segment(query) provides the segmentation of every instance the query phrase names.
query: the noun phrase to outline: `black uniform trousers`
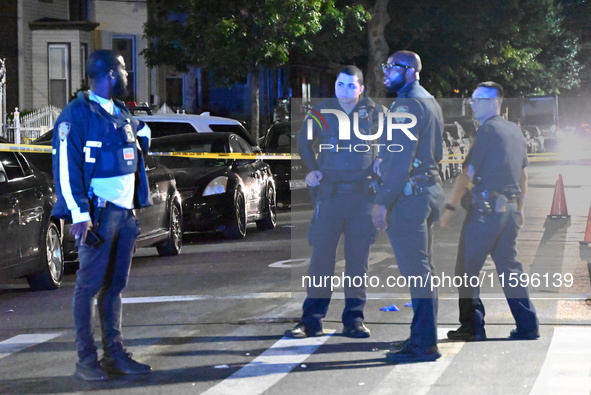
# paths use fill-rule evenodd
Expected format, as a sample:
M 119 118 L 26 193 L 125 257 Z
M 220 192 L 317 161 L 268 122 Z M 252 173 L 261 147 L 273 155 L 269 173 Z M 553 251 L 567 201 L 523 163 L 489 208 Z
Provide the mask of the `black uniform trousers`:
M 392 208 L 389 218 L 389 226 L 386 231 L 394 252 L 400 273 L 407 279 L 410 290 L 413 312 L 410 339 L 411 346 L 421 353 L 437 345 L 437 327 L 438 293 L 432 282 L 432 278 L 436 273 L 432 260 L 433 252 L 433 224 L 439 218 L 440 208 L 444 201 L 444 192 L 440 184 L 437 182 L 424 185 L 422 194 L 399 197 Z
M 523 271 L 522 265 L 517 259 L 516 241 L 519 229 L 520 216 L 517 212 L 517 202 L 507 203 L 505 212 L 495 212 L 485 217 L 476 210 L 469 211 L 469 218 L 465 225 L 460 242 L 463 246 L 465 270 L 468 277 L 478 277 L 488 255 L 490 254 L 495 264 L 498 275 L 502 280 L 503 290 L 512 314 L 516 322 L 517 331 L 527 333 L 537 331 L 539 327 L 536 311 L 529 297 L 528 287 L 519 282 L 510 282 L 509 279 L 520 275 Z M 462 324 L 474 329 L 477 334 L 484 326 L 485 311 L 480 296 L 480 288 L 471 286 L 459 292 L 461 300 L 466 297 L 471 298 L 460 303 L 460 319 Z
M 307 289 L 307 297 L 303 305 L 303 313 L 301 321 L 310 330 L 316 330 L 322 327 L 321 320 L 326 316 L 332 294 L 330 277 L 334 275 L 337 248 L 342 235 L 344 235 L 344 252 L 346 264 L 344 275 L 352 281 L 344 283 L 345 305 L 342 315 L 342 321 L 345 326 L 350 326 L 356 321 L 363 321 L 364 317 L 363 310 L 366 303 L 366 285 L 358 283 L 367 275 L 370 246 L 375 240 L 377 233 L 371 218 L 372 199 L 366 192 L 361 184 L 345 184 L 343 189 L 339 185 L 323 182 L 320 187 L 320 196 L 317 202 L 308 234 L 308 240 L 313 249 L 308 274 L 312 280 L 311 285 Z M 320 284 L 321 279 L 329 279 L 327 284 Z
M 122 305 L 121 294 L 127 283 L 136 239 L 139 233 L 138 221 L 132 210 L 124 209 L 109 203 L 100 214 L 100 223 L 96 232 L 105 242 L 97 248 L 90 247 L 83 245 L 79 245 L 79 257 L 80 265 L 77 276 L 73 300 L 73 311 L 79 360 L 83 361 L 89 358 L 96 358 L 97 350 L 94 341 L 94 333 L 92 321 L 94 313 L 94 302 L 96 297 L 102 332 L 102 341 L 105 355 L 112 356 L 123 351 L 122 343 L 121 324 Z M 95 208 L 93 215 L 96 224 L 97 213 Z

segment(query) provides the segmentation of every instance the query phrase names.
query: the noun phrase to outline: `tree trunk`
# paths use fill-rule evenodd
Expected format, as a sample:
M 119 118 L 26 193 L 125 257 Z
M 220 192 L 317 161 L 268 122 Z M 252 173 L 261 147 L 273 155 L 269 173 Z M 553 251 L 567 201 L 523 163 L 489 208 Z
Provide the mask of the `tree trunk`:
M 258 143 L 259 133 L 259 125 L 260 103 L 259 97 L 260 93 L 259 80 L 259 70 L 256 70 L 251 73 L 251 79 L 250 77 L 251 85 L 251 134 L 255 142 Z
M 384 35 L 384 29 L 391 19 L 388 13 L 388 6 L 389 0 L 376 0 L 374 4 L 369 11 L 372 17 L 368 25 L 369 58 L 367 75 L 365 79 L 366 95 L 377 98 L 381 97 L 385 97 L 385 89 L 383 85 L 383 73 L 380 65 L 385 62 L 390 54 L 388 45 Z

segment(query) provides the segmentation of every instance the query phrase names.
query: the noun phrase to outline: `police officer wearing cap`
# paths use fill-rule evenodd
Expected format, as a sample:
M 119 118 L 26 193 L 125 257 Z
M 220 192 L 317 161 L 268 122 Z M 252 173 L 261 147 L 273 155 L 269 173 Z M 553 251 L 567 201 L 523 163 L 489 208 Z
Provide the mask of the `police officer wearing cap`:
M 59 218 L 72 220 L 71 234 L 77 239 L 80 266 L 78 270 L 73 300 L 73 310 L 78 356 L 74 377 L 88 381 L 102 381 L 107 379 L 109 374 L 145 374 L 151 370 L 150 366 L 136 361 L 123 349 L 121 327 L 122 310 L 121 293 L 127 283 L 133 251 L 139 228 L 133 209 L 149 206 L 151 202 L 142 151 L 148 151 L 150 131 L 146 125 L 134 119 L 123 103 L 112 98 L 126 94 L 127 74 L 122 58 L 110 50 L 97 50 L 90 55 L 87 64 L 87 73 L 91 81 L 91 89 L 87 92 L 81 92 L 62 112 L 56 121 L 53 138 L 53 167 L 57 199 L 52 215 Z M 98 308 L 102 332 L 103 357 L 99 364 L 92 322 L 95 300 Z
M 354 338 L 370 338 L 370 330 L 363 324 L 366 299 L 366 288 L 364 283 L 359 283 L 367 273 L 370 245 L 374 242 L 377 232 L 371 222 L 371 204 L 373 199 L 370 186 L 372 179 L 373 146 L 370 141 L 360 139 L 353 130 L 356 124 L 361 135 L 374 134 L 378 126 L 379 112 L 384 113 L 384 109 L 369 99 L 361 96 L 364 89 L 362 71 L 354 66 L 348 66 L 339 71 L 335 85 L 335 98 L 325 100 L 312 109 L 297 136 L 299 152 L 309 171 L 306 180 L 308 187 L 318 188 L 314 201 L 315 208 L 308 236 L 309 243 L 312 247 L 312 255 L 308 274 L 312 281 L 307 288 L 307 297 L 303 305 L 303 313 L 300 321 L 293 329 L 286 331 L 285 336 L 300 338 L 323 335 L 322 319 L 326 316 L 331 297 L 330 280 L 328 286 L 316 282 L 334 275 L 336 252 L 340 239 L 344 234 L 345 276 L 352 280 L 344 283 L 345 295 L 345 305 L 342 315 L 343 335 Z M 349 128 L 351 139 L 339 139 L 340 126 Z M 313 146 L 317 141 L 319 150 L 317 159 Z M 323 110 L 338 110 L 336 114 L 323 112 Z M 319 120 L 320 125 L 312 120 L 313 116 Z
M 510 332 L 509 337 L 515 340 L 533 340 L 539 338 L 539 322 L 526 285 L 520 281 L 510 283 L 509 278 L 521 279 L 522 265 L 516 258 L 516 241 L 519 229 L 524 225 L 523 211 L 527 189 L 527 153 L 521 130 L 517 125 L 499 117 L 503 96 L 503 87 L 491 81 L 478 84 L 471 98 L 471 104 L 475 117 L 481 125 L 462 172 L 455 182 L 451 197 L 439 224 L 444 228 L 448 228 L 456 207 L 467 187 L 472 183 L 471 194 L 471 203 L 462 231 L 456 274 L 465 272 L 468 277 L 478 277 L 488 255 L 492 257 L 511 311 L 516 323 L 516 328 Z M 448 332 L 448 338 L 455 340 L 486 340 L 484 311 L 479 288 L 470 283 L 459 288 L 460 327 L 456 330 Z
M 421 278 L 419 282 L 409 282 L 413 312 L 410 339 L 396 343 L 386 356 L 388 362 L 395 363 L 434 361 L 441 356 L 437 347 L 437 291 L 430 283 L 435 271 L 432 261 L 432 226 L 439 216 L 439 209 L 445 199 L 438 170 L 438 163 L 442 157 L 442 136 L 444 122 L 441 109 L 434 97 L 419 84 L 419 76 L 422 66 L 420 57 L 415 52 L 399 51 L 391 55 L 383 66 L 385 84 L 388 90 L 396 92 L 397 96 L 389 111 L 399 114 L 392 120 L 401 124 L 414 122 L 407 114 L 416 116 L 416 125 L 407 129 L 415 139 L 400 130 L 392 131 L 392 142 L 384 131 L 381 142 L 387 145 L 399 144 L 403 150 L 382 150 L 374 168 L 381 174 L 383 183 L 376 196 L 372 215 L 374 224 L 378 229 L 385 230 L 392 246 L 401 275 L 407 278 Z

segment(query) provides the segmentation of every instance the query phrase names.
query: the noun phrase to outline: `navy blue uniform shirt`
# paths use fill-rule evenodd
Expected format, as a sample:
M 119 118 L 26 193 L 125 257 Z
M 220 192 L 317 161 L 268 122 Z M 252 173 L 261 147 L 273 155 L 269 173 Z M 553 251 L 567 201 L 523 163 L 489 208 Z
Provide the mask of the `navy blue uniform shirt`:
M 365 147 L 359 144 L 370 145 L 378 140 L 370 141 L 362 140 L 357 137 L 353 131 L 353 117 L 356 112 L 359 118 L 359 131 L 363 134 L 373 134 L 378 125 L 376 120 L 379 112 L 382 111 L 382 106 L 377 106 L 370 98 L 361 98 L 355 107 L 348 115 L 351 128 L 351 140 L 339 140 L 339 122 L 337 116 L 333 114 L 321 114 L 326 122 L 326 126 L 321 122 L 322 127 L 314 121 L 312 130 L 313 134 L 312 139 L 308 139 L 307 122 L 308 116 L 297 135 L 298 150 L 301 157 L 309 171 L 320 170 L 361 170 L 371 166 L 374 156 L 373 148 L 363 153 Z M 330 98 L 313 107 L 319 114 L 322 109 L 333 109 L 342 111 L 347 114 L 340 105 L 337 98 Z M 339 145 L 339 150 L 330 150 L 324 145 L 317 158 L 314 148 L 314 144 Z M 354 152 L 357 144 L 359 152 Z M 351 145 L 351 150 L 347 149 Z
M 391 152 L 382 147 L 379 155 L 382 159 L 380 166 L 383 184 L 375 198 L 375 204 L 391 207 L 403 191 L 405 185 L 409 180 L 410 176 L 422 174 L 429 171 L 438 170 L 438 164 L 442 158 L 442 138 L 444 121 L 441 109 L 434 97 L 420 85 L 417 80 L 402 89 L 398 93 L 398 97 L 391 107 L 389 112 L 401 112 L 413 114 L 417 119 L 417 125 L 408 129 L 418 139 L 415 141 L 411 140 L 401 130 L 395 129 L 392 133 L 392 141 L 387 141 L 387 130 L 385 126 L 380 143 L 386 146 L 397 144 L 402 146 L 403 150 L 399 152 Z M 416 167 L 412 167 L 416 157 L 420 163 Z M 401 119 L 401 123 L 410 123 L 409 119 Z
M 521 172 L 528 164 L 525 142 L 519 126 L 502 118 L 497 115 L 486 120 L 477 131 L 477 137 L 471 149 L 467 164 L 473 167 L 474 173 L 472 180 L 478 182 L 478 188 L 482 190 L 488 190 L 500 193 L 508 192 L 517 193 L 520 189 Z M 481 179 L 479 184 L 477 178 Z

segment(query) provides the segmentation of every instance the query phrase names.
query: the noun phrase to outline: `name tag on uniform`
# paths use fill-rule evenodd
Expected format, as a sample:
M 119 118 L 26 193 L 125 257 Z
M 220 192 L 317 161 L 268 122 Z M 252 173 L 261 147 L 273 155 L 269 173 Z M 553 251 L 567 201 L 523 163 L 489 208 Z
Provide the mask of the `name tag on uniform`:
M 124 148 L 123 151 L 123 156 L 124 160 L 133 160 L 135 157 L 135 153 L 133 148 Z

